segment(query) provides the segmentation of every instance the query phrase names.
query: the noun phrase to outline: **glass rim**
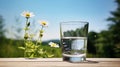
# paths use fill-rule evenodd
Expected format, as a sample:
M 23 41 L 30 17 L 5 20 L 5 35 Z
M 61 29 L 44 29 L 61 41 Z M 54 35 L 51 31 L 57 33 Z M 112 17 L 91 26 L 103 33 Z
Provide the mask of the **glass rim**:
M 76 23 L 80 24 L 79 23 L 85 24 L 89 24 L 89 22 L 85 21 L 62 21 L 64 22 L 60 22 L 60 24 L 78 24 Z

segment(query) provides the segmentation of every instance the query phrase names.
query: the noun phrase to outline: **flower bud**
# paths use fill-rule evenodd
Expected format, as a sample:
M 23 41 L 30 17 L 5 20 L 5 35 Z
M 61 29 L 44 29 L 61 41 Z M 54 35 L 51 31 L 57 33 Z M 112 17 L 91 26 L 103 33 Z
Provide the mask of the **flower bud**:
M 43 37 L 43 33 L 40 33 L 40 37 Z
M 30 26 L 30 22 L 28 22 L 27 24 L 28 28 Z
M 27 32 L 24 36 L 24 39 L 28 39 L 29 35 L 28 37 L 28 33 Z

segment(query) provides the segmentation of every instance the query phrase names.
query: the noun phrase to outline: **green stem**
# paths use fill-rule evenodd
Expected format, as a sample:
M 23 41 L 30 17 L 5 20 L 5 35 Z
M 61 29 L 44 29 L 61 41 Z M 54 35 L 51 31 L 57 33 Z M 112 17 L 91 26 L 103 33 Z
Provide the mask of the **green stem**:
M 42 45 L 42 37 L 40 37 L 40 45 Z
M 27 26 L 29 19 L 27 17 L 26 21 L 25 32 L 24 37 L 27 32 L 27 30 L 28 26 Z M 24 57 L 26 57 L 26 51 L 27 47 L 26 44 L 27 40 L 25 38 L 24 40 L 25 46 Z
M 42 43 L 42 39 L 43 35 L 38 37 L 40 38 L 40 46 Z M 43 31 L 43 25 L 41 29 Z M 44 32 L 42 32 L 42 33 L 43 33 Z
M 38 45 L 39 39 L 39 37 L 36 42 L 36 45 Z
M 39 36 L 37 41 L 36 44 L 37 46 L 38 44 L 39 41 L 41 46 L 42 42 L 42 36 L 41 38 L 40 33 L 39 31 Z M 41 29 L 40 30 L 40 31 L 43 30 L 43 25 Z
M 25 28 L 29 28 L 28 27 L 27 25 L 29 20 L 30 19 L 26 19 L 26 24 Z M 25 33 L 27 33 L 27 30 L 25 29 Z

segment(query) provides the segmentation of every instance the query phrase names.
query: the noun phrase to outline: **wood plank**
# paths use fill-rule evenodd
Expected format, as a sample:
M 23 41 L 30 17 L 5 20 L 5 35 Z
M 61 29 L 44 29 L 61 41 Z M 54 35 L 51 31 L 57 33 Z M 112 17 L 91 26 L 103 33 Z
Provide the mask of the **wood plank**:
M 73 63 L 62 61 L 62 58 L 40 58 L 32 59 L 18 58 L 0 58 L 0 67 L 120 67 L 120 58 L 88 58 L 86 59 L 90 61 L 89 62 L 83 63 Z

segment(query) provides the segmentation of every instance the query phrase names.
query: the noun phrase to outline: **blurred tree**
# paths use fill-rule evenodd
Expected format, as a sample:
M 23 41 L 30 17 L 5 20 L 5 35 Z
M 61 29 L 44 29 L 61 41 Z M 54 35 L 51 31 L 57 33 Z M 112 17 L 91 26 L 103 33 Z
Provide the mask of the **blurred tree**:
M 104 30 L 99 33 L 94 32 L 90 32 L 88 35 L 88 48 L 87 46 L 88 50 L 88 54 L 89 52 L 88 56 L 89 54 L 92 55 L 90 54 L 94 55 L 90 57 L 120 57 L 120 0 L 115 0 L 115 1 L 117 4 L 117 8 L 116 10 L 111 12 L 112 16 L 107 19 L 107 21 L 111 21 L 111 24 L 109 24 L 109 28 L 108 30 Z
M 112 42 L 111 36 L 113 35 L 108 31 L 110 30 L 106 31 L 105 30 L 101 31 L 98 35 L 98 39 L 96 39 L 96 43 L 95 44 L 97 51 L 96 52 L 98 55 L 98 57 L 114 57 L 114 49 L 113 51 L 114 46 Z
M 95 45 L 97 37 L 97 33 L 92 31 L 90 33 L 89 31 L 88 38 L 88 43 L 87 48 L 87 52 L 92 54 L 96 54 L 96 49 Z
M 0 14 L 0 37 L 4 37 L 4 32 L 3 28 L 4 24 L 3 23 L 4 20 L 2 16 Z
M 111 41 L 113 44 L 115 48 L 114 47 L 115 54 L 116 52 L 115 57 L 120 57 L 120 0 L 115 0 L 115 1 L 117 4 L 117 9 L 116 10 L 111 12 L 112 16 L 107 19 L 108 21 L 112 21 L 111 25 L 110 23 L 109 31 L 112 35 L 111 36 L 112 41 Z

